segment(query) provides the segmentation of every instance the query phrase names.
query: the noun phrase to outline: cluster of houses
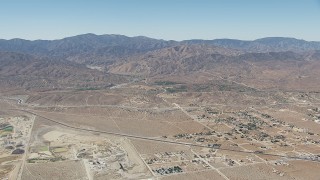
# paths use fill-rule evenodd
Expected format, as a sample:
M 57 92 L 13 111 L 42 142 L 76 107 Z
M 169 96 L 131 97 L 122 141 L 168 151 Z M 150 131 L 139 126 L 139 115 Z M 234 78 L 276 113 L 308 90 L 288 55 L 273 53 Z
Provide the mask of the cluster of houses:
M 179 173 L 183 172 L 182 168 L 178 166 L 172 166 L 174 167 L 162 168 L 161 168 L 153 170 L 153 172 L 154 172 L 161 175 L 171 174 L 175 173 Z

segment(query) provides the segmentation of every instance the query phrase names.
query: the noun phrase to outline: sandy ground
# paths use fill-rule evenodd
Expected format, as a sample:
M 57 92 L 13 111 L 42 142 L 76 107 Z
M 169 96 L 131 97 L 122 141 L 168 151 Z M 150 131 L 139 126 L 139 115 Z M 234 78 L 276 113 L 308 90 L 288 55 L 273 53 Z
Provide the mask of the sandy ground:
M 217 180 L 224 180 L 224 178 L 219 175 L 215 170 L 205 170 L 207 171 L 196 172 L 192 172 L 188 173 L 178 174 L 167 176 L 166 176 L 159 179 L 166 180 L 183 180 L 187 179 L 204 180 L 212 179 Z
M 56 180 L 66 179 L 71 180 L 88 180 L 87 176 L 85 172 L 85 168 L 82 162 L 83 161 L 66 161 L 62 162 L 58 162 L 41 164 L 27 164 L 23 172 L 22 179 L 23 180 L 33 180 L 37 179 Z

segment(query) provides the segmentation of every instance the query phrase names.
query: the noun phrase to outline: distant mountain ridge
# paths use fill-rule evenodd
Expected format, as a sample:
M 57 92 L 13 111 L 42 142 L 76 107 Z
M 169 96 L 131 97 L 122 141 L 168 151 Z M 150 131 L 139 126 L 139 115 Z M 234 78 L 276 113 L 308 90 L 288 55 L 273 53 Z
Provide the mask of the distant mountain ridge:
M 140 36 L 136 37 L 129 37 L 121 35 L 102 35 L 88 34 L 84 34 L 57 40 L 37 40 L 33 41 L 20 39 L 4 40 L 0 40 L 0 51 L 18 52 L 39 55 L 60 56 L 64 56 L 64 57 L 76 54 L 90 52 L 109 47 L 123 47 L 129 49 L 133 49 L 137 52 L 142 52 L 156 49 L 165 47 L 174 42 L 168 41 L 158 40 Z
M 129 55 L 136 54 L 179 45 L 187 44 L 200 44 L 217 46 L 227 48 L 235 49 L 248 52 L 269 52 L 292 51 L 300 52 L 305 51 L 320 50 L 320 42 L 300 40 L 294 38 L 274 37 L 263 38 L 252 41 L 247 41 L 232 39 L 199 40 L 170 41 L 155 39 L 142 36 L 133 37 L 129 37 L 122 35 L 106 35 L 84 34 L 83 35 L 79 35 L 56 40 L 37 40 L 33 41 L 20 39 L 16 39 L 6 40 L 0 39 L 0 51 L 17 52 L 43 56 L 69 57 L 78 54 L 88 54 L 93 53 L 103 56 L 106 51 L 108 56 L 109 55 L 120 57 L 124 55 Z
M 129 37 L 121 35 L 105 35 L 86 34 L 57 40 L 40 40 L 32 41 L 20 39 L 0 40 L 0 87 L 19 87 L 27 89 L 73 89 L 104 89 L 116 84 L 124 82 L 136 77 L 158 77 L 176 75 L 189 75 L 194 73 L 213 72 L 221 75 L 220 79 L 224 77 L 258 81 L 270 78 L 278 83 L 279 78 L 285 79 L 291 77 L 292 83 L 297 79 L 312 77 L 319 77 L 320 59 L 320 42 L 311 42 L 289 38 L 265 38 L 252 41 L 247 41 L 227 39 L 173 41 L 159 40 L 141 36 L 135 37 Z
M 171 74 L 172 72 L 187 71 L 194 71 L 210 66 L 213 62 L 222 61 L 244 61 L 248 60 L 257 61 L 266 61 L 275 60 L 279 61 L 296 60 L 315 60 L 319 59 L 320 42 L 310 42 L 291 38 L 275 37 L 258 39 L 253 41 L 246 41 L 230 39 L 201 40 L 170 41 L 154 39 L 142 36 L 133 37 L 129 37 L 121 35 L 106 35 L 84 34 L 57 40 L 38 40 L 32 41 L 20 39 L 4 40 L 0 40 L 0 52 L 11 52 L 29 54 L 39 58 L 56 59 L 73 62 L 81 64 L 98 66 L 114 73 L 118 71 L 122 73 L 164 74 Z M 162 66 L 162 70 L 157 68 Z
M 290 51 L 294 51 L 299 52 L 315 50 L 320 50 L 320 42 L 314 41 L 309 41 L 301 40 L 293 38 L 277 37 L 266 37 L 268 38 L 263 38 L 251 41 L 247 41 L 231 39 L 226 39 L 204 40 L 189 40 L 183 41 L 184 43 L 191 44 L 209 44 L 217 46 L 225 47 L 226 48 L 230 48 L 247 51 L 252 52 L 271 52 Z

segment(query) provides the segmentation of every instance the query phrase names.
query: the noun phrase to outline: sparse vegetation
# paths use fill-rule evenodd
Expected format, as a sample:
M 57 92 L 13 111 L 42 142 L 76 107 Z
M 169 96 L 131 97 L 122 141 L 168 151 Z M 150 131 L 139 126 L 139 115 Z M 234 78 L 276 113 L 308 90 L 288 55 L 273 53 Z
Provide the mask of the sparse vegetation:
M 187 90 L 187 86 L 181 85 L 183 86 L 179 86 L 170 88 L 166 88 L 166 91 L 169 93 L 174 93 L 183 92 L 187 92 L 188 88 Z
M 92 90 L 90 91 L 99 90 L 99 88 L 93 87 L 85 87 L 76 89 L 78 91 L 87 91 Z
M 168 85 L 172 85 L 181 84 L 176 82 L 170 81 L 155 81 L 154 84 L 157 85 L 167 86 Z

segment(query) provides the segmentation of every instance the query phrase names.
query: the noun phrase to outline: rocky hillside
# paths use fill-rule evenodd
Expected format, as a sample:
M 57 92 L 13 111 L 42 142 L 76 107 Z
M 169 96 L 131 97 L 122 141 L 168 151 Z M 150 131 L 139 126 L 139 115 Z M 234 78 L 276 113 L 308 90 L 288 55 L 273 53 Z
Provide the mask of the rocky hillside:
M 12 87 L 47 89 L 64 88 L 81 89 L 92 88 L 97 89 L 106 88 L 116 84 L 127 82 L 129 78 L 135 78 L 139 76 L 149 77 L 178 75 L 189 75 L 195 73 L 209 72 L 219 74 L 219 78 L 234 78 L 238 81 L 245 80 L 249 82 L 258 80 L 260 84 L 271 76 L 272 82 L 282 78 L 284 82 L 292 77 L 307 77 L 311 79 L 317 79 L 320 59 L 319 42 L 310 42 L 289 38 L 266 38 L 253 41 L 227 40 L 192 40 L 179 42 L 173 41 L 158 40 L 145 37 L 129 37 L 118 35 L 102 35 L 86 34 L 52 41 L 41 40 L 35 41 L 30 41 L 18 39 L 8 40 L 0 40 L 0 82 L 1 88 Z
M 19 53 L 5 52 L 0 52 L 0 85 L 2 89 L 12 87 L 30 89 L 65 89 L 67 88 L 78 89 L 90 87 L 99 88 L 109 87 L 115 84 L 127 81 L 125 77 L 104 73 L 96 70 L 90 69 L 83 65 L 59 59 L 47 58 L 39 58 L 29 55 Z
M 320 61 L 319 51 L 315 51 L 300 53 L 288 51 L 286 52 L 277 52 L 255 53 L 244 53 L 240 51 L 218 47 L 203 45 L 182 45 L 173 47 L 157 50 L 140 55 L 130 57 L 122 61 L 117 62 L 109 66 L 108 70 L 113 73 L 128 74 L 138 74 L 155 76 L 169 74 L 189 73 L 197 71 L 201 71 L 210 70 L 224 66 L 232 65 L 237 65 L 239 70 L 242 68 L 246 68 L 249 63 L 268 63 L 274 65 L 278 63 L 288 63 L 288 67 L 291 62 L 297 62 Z

